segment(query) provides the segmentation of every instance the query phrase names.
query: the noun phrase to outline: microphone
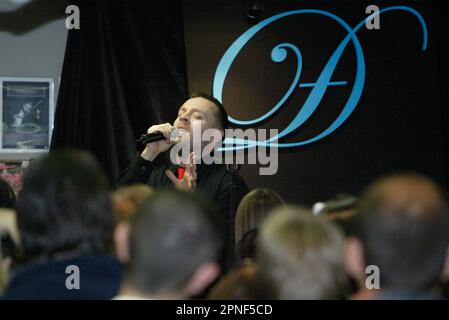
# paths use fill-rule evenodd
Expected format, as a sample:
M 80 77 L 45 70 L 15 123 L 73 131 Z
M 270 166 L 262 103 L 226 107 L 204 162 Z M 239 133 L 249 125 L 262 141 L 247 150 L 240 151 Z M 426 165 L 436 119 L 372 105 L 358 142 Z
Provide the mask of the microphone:
M 156 131 L 156 132 L 144 134 L 137 140 L 137 142 L 142 144 L 146 144 L 158 141 L 164 140 L 166 139 L 164 135 L 160 132 Z M 170 142 L 176 142 L 178 139 L 179 134 L 179 130 L 175 128 L 171 131 L 170 136 Z

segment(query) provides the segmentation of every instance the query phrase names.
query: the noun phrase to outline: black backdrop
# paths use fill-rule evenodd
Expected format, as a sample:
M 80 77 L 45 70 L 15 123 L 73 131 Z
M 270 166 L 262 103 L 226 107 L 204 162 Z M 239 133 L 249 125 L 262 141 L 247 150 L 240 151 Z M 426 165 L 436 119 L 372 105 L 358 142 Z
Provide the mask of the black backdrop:
M 189 91 L 210 91 L 216 67 L 222 56 L 233 41 L 250 27 L 244 19 L 247 0 L 187 0 L 169 1 L 107 0 L 77 0 L 81 10 L 81 30 L 69 32 L 51 148 L 76 147 L 92 151 L 101 162 L 112 181 L 128 165 L 136 150 L 135 140 L 149 125 L 173 120 L 177 109 Z M 289 10 L 311 8 L 333 12 L 354 26 L 366 17 L 365 7 L 376 3 L 380 8 L 399 4 L 413 7 L 422 14 L 429 28 L 428 51 L 421 52 L 422 33 L 416 18 L 406 13 L 395 13 L 381 16 L 381 30 L 360 30 L 358 36 L 365 52 L 366 68 L 366 82 L 362 97 L 354 113 L 339 129 L 321 141 L 302 147 L 281 151 L 278 172 L 275 176 L 258 176 L 258 166 L 245 165 L 240 172 L 251 187 L 271 187 L 290 201 L 310 204 L 342 192 L 357 193 L 378 175 L 394 171 L 411 170 L 427 174 L 446 187 L 448 160 L 444 152 L 449 145 L 447 120 L 448 82 L 448 11 L 446 1 L 412 0 L 405 1 L 315 0 L 292 1 L 282 0 L 264 0 L 264 18 Z M 300 47 L 304 57 L 303 82 L 314 82 L 330 55 L 346 34 L 335 23 L 323 18 L 293 16 L 273 24 L 257 36 L 243 49 L 230 70 L 223 92 L 223 101 L 231 116 L 241 119 L 250 119 L 263 114 L 281 98 L 291 81 L 296 61 L 290 56 L 281 65 L 270 61 L 271 48 L 282 42 L 292 42 Z M 319 108 L 306 125 L 288 137 L 287 141 L 296 141 L 311 137 L 325 128 L 335 119 L 349 93 L 349 87 L 330 87 Z M 284 129 L 307 97 L 311 89 L 296 90 L 283 109 L 260 127 Z M 355 54 L 350 44 L 332 79 L 351 82 L 354 77 Z
M 68 148 L 79 148 L 92 152 L 102 164 L 112 182 L 130 162 L 136 151 L 136 138 L 146 131 L 150 124 L 172 121 L 175 117 L 179 106 L 187 96 L 187 87 L 182 10 L 181 1 L 103 0 L 79 0 L 70 2 L 79 6 L 81 14 L 80 29 L 69 31 L 58 99 L 51 149 Z
M 422 32 L 417 19 L 409 14 L 400 12 L 381 15 L 381 30 L 359 30 L 358 36 L 365 53 L 366 67 L 366 82 L 362 97 L 354 113 L 337 131 L 320 141 L 306 146 L 281 151 L 279 158 L 279 172 L 274 176 L 258 176 L 258 165 L 245 165 L 240 172 L 251 188 L 258 187 L 273 188 L 290 201 L 310 204 L 318 200 L 323 200 L 342 192 L 357 194 L 367 184 L 380 175 L 397 171 L 415 171 L 428 175 L 445 187 L 447 179 L 444 136 L 447 120 L 446 108 L 447 96 L 447 45 L 445 37 L 449 12 L 442 1 L 351 1 L 347 0 L 331 1 L 316 0 L 306 1 L 277 1 L 264 1 L 264 18 L 289 10 L 300 9 L 319 9 L 332 12 L 354 26 L 367 16 L 364 11 L 368 5 L 375 4 L 381 8 L 396 5 L 408 5 L 419 11 L 426 21 L 429 31 L 428 50 L 421 51 Z M 297 61 L 292 56 L 281 64 L 275 64 L 269 58 L 273 47 L 282 42 L 291 42 L 301 48 L 304 60 L 303 78 L 305 82 L 314 82 L 332 53 L 346 34 L 335 22 L 314 16 L 292 16 L 272 24 L 253 38 L 237 57 L 228 74 L 223 91 L 223 103 L 233 117 L 239 119 L 252 119 L 265 113 L 283 96 L 292 80 Z M 250 27 L 244 20 L 246 1 L 224 1 L 184 0 L 184 14 L 189 90 L 211 90 L 217 64 L 229 46 Z M 341 110 L 350 92 L 347 86 L 329 88 L 319 108 L 306 125 L 288 137 L 288 143 L 312 137 L 327 127 Z M 301 89 L 294 94 L 283 109 L 259 128 L 284 128 L 291 121 L 311 90 Z M 343 56 L 332 80 L 353 81 L 355 72 L 355 53 L 351 44 Z

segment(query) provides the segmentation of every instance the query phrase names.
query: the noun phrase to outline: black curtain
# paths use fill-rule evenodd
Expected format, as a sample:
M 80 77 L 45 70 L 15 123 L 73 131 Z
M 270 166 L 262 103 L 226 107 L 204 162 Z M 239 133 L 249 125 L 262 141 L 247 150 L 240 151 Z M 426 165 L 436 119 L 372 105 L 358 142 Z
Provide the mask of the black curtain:
M 62 148 L 76 148 L 89 151 L 94 154 L 103 166 L 111 181 L 129 164 L 137 151 L 136 140 L 150 125 L 165 122 L 171 122 L 176 116 L 177 110 L 187 95 L 187 84 L 183 22 L 181 1 L 95 0 L 81 0 L 73 3 L 80 7 L 80 30 L 69 30 L 54 124 L 51 150 Z

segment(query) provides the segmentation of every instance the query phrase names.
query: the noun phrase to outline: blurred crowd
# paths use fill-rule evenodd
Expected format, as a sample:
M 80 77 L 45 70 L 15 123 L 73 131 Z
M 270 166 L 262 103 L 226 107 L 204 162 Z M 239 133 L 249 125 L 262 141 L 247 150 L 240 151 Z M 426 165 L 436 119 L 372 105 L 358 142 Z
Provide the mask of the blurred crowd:
M 51 153 L 27 168 L 20 193 L 16 195 L 6 181 L 0 180 L 0 292 L 2 299 L 233 299 L 446 299 L 449 276 L 449 218 L 448 205 L 444 192 L 430 178 L 414 173 L 398 173 L 378 178 L 357 195 L 341 194 L 310 206 L 286 203 L 273 189 L 255 189 L 246 194 L 238 206 L 234 217 L 233 244 L 227 252 L 218 234 L 213 206 L 193 192 L 174 190 L 160 190 L 141 184 L 112 189 L 101 168 L 92 156 L 82 151 L 66 150 Z M 223 255 L 230 257 L 231 265 L 222 265 Z

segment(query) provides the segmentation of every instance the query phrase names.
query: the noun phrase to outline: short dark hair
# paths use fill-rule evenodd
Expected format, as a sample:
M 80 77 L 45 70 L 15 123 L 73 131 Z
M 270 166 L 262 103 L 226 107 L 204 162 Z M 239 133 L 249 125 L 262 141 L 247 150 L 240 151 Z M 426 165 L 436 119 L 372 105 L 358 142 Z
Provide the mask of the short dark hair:
M 26 260 L 44 256 L 51 257 L 53 254 L 72 250 L 81 254 L 96 254 L 106 252 L 112 245 L 112 236 L 114 224 L 114 219 L 107 180 L 94 158 L 85 152 L 70 150 L 64 150 L 51 153 L 30 166 L 24 177 L 23 189 L 21 191 L 17 208 L 17 219 Z
M 218 113 L 218 122 L 223 130 L 227 129 L 229 125 L 228 120 L 228 115 L 222 103 L 211 95 L 208 94 L 203 92 L 194 92 L 190 95 L 189 99 L 196 98 L 203 98 L 211 102 L 217 107 Z
M 216 257 L 218 248 L 218 240 L 215 232 L 208 217 L 209 210 L 195 195 L 172 190 L 174 191 L 158 191 L 142 203 L 131 222 L 130 249 L 130 259 L 126 271 L 126 279 L 132 287 L 142 292 L 150 294 L 163 294 L 176 292 L 185 286 L 199 267 L 205 263 L 214 261 Z
M 380 179 L 367 188 L 361 199 L 358 215 L 356 219 L 357 235 L 361 241 L 364 251 L 366 265 L 377 265 L 380 270 L 380 284 L 382 288 L 397 290 L 429 290 L 437 281 L 443 267 L 449 242 L 448 236 L 449 230 L 449 221 L 447 209 L 442 193 L 436 185 L 426 177 L 414 174 L 396 174 Z

